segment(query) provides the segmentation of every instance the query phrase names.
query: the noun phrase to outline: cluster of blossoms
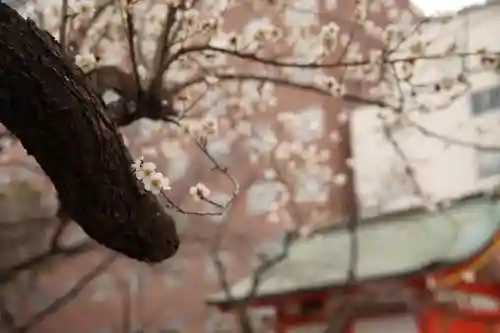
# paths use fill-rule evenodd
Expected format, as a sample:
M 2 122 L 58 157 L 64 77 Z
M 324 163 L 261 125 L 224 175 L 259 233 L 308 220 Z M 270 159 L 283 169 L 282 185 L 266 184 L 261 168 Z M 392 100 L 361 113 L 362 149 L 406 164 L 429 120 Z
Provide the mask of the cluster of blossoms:
M 157 172 L 155 163 L 149 162 L 144 162 L 144 158 L 140 157 L 133 162 L 132 169 L 137 179 L 142 181 L 146 190 L 154 194 L 158 194 L 162 191 L 172 189 L 169 178 L 164 176 L 161 172 Z M 208 198 L 211 192 L 208 187 L 201 183 L 198 183 L 194 186 L 190 187 L 189 192 L 195 201 L 203 200 Z
M 132 169 L 134 172 L 136 177 L 143 182 L 145 189 L 155 194 L 157 194 L 164 190 L 171 190 L 170 180 L 161 173 L 156 171 L 156 165 L 151 162 L 144 162 L 144 159 L 142 157 L 134 161 L 132 165 Z
M 189 192 L 195 200 L 196 201 L 200 201 L 206 199 L 207 199 L 211 192 L 210 189 L 203 184 L 202 183 L 198 183 L 194 186 L 190 187 Z
M 283 72 L 288 81 L 317 87 L 340 99 L 347 93 L 343 80 L 353 79 L 373 83 L 369 95 L 396 105 L 399 100 L 395 94 L 394 83 L 387 78 L 394 76 L 398 82 L 412 79 L 415 65 L 413 61 L 400 61 L 382 66 L 390 60 L 381 50 L 372 50 L 366 55 L 358 40 L 354 40 L 334 22 L 329 22 L 318 29 L 310 29 L 320 22 L 306 10 L 299 11 L 282 0 L 272 2 L 283 11 L 283 19 L 276 23 L 272 16 L 253 20 L 238 32 L 223 32 L 224 12 L 233 7 L 239 2 L 228 0 L 209 1 L 198 9 L 192 7 L 192 0 L 165 0 L 150 7 L 147 1 L 129 1 L 121 0 L 120 7 L 129 4 L 126 9 L 143 29 L 138 29 L 136 37 L 145 54 L 146 63 L 154 60 L 147 55 L 155 53 L 158 39 L 162 32 L 165 15 L 175 7 L 176 32 L 169 52 L 174 53 L 192 46 L 196 49 L 205 43 L 213 49 L 178 57 L 170 66 L 164 76 L 167 85 L 183 84 L 192 80 L 196 82 L 199 75 L 198 67 L 208 68 L 207 75 L 199 79 L 205 82 L 189 88 L 183 98 L 176 96 L 172 102 L 173 107 L 188 112 L 194 102 L 194 96 L 203 95 L 195 108 L 216 110 L 215 114 L 229 113 L 233 106 L 237 106 L 239 118 L 249 117 L 257 112 L 277 105 L 277 99 L 273 84 L 248 81 L 228 84 L 219 78 L 236 73 L 228 55 L 216 49 L 224 49 L 248 55 L 264 51 L 262 58 L 268 57 L 267 52 L 278 45 L 281 53 L 286 54 L 282 62 L 317 65 L 341 47 L 345 48 L 345 58 L 342 62 L 359 64 L 345 67 L 345 77 L 338 79 L 332 72 L 319 69 L 288 66 Z M 329 151 L 312 145 L 308 146 L 266 137 L 258 149 L 264 153 L 274 153 L 276 159 L 286 162 L 289 170 L 300 174 L 306 171 L 313 176 L 320 175 L 339 188 L 348 182 L 347 174 L 323 171 L 330 160 Z M 349 19 L 362 24 L 364 31 L 389 44 L 401 44 L 400 10 L 395 10 L 394 0 L 355 0 L 355 9 Z M 120 57 L 123 41 L 123 22 L 120 14 L 104 17 L 109 23 L 101 49 L 113 49 L 108 55 L 103 51 L 96 50 L 102 63 Z M 144 184 L 146 190 L 156 193 L 170 189 L 170 180 L 157 171 L 154 163 L 146 163 L 141 158 L 132 165 L 135 174 Z M 180 132 L 203 140 L 218 134 L 217 119 L 209 116 L 199 121 L 182 120 Z M 70 0 L 71 13 L 77 18 L 92 17 L 95 13 L 95 0 Z M 86 74 L 97 67 L 97 59 L 93 54 L 83 53 L 76 56 L 75 62 Z M 367 14 L 381 11 L 383 6 L 394 9 L 390 11 L 391 25 L 383 27 L 368 19 Z M 421 37 L 409 39 L 410 54 L 406 57 L 425 56 L 428 47 Z M 210 194 L 210 190 L 199 182 L 188 190 L 195 200 L 205 200 Z M 485 50 L 481 52 L 481 62 L 486 66 L 497 66 L 498 54 Z M 136 68 L 142 82 L 154 77 L 146 70 L 149 66 L 140 64 Z M 251 126 L 238 119 L 238 133 L 250 136 Z M 457 80 L 446 77 L 439 82 L 440 89 L 450 89 Z M 349 113 L 341 112 L 337 118 L 338 124 L 345 124 L 349 118 Z M 342 139 L 338 131 L 329 134 L 330 140 L 338 144 Z M 102 31 L 96 28 L 94 32 L 87 35 L 86 39 L 91 40 Z M 248 72 L 260 74 L 260 67 L 249 67 Z M 299 118 L 291 127 L 300 127 L 301 122 Z M 290 199 L 287 193 L 280 202 L 285 203 Z M 267 177 L 274 178 L 269 171 Z M 254 3 L 268 3 L 261 0 Z
M 77 0 L 69 3 L 69 13 L 73 15 L 77 15 L 79 18 L 84 19 L 89 19 L 93 17 L 95 13 L 96 7 L 95 1 L 93 0 Z
M 188 135 L 192 135 L 196 137 L 202 138 L 206 138 L 215 136 L 218 132 L 218 123 L 216 118 L 210 116 L 206 116 L 201 122 L 194 123 L 189 121 L 183 121 L 181 124 L 181 132 Z
M 285 57 L 283 61 L 314 64 L 326 59 L 326 55 L 335 53 L 339 46 L 346 47 L 346 62 L 364 61 L 362 49 L 358 42 L 351 42 L 349 34 L 343 33 L 337 23 L 331 22 L 320 26 L 319 32 L 313 33 L 307 29 L 317 24 L 317 20 L 305 13 L 299 13 L 285 5 L 287 1 L 272 1 L 274 8 L 282 10 L 284 19 L 279 24 L 270 16 L 252 20 L 241 31 L 231 32 L 223 32 L 224 13 L 230 8 L 237 7 L 239 2 L 228 0 L 217 0 L 198 8 L 193 8 L 193 1 L 167 0 L 156 4 L 150 8 L 148 1 L 134 1 L 126 8 L 133 14 L 138 26 L 144 26 L 137 34 L 146 62 L 154 61 L 148 55 L 154 54 L 157 40 L 161 33 L 166 12 L 175 9 L 175 20 L 179 28 L 170 51 L 174 53 L 180 49 L 205 43 L 212 47 L 248 53 L 256 53 L 261 50 L 268 50 L 268 46 L 274 48 L 278 45 L 291 51 L 291 58 Z M 229 66 L 227 56 L 214 50 L 207 51 L 191 57 L 179 57 L 171 66 L 165 76 L 165 80 L 177 83 L 183 83 L 199 74 L 195 69 L 200 62 L 204 67 L 217 68 L 219 74 L 230 73 L 235 69 Z M 351 18 L 355 21 L 366 21 L 371 24 L 365 28 L 369 31 L 384 30 L 371 21 L 367 21 L 367 11 L 380 13 L 382 6 L 393 7 L 394 0 L 377 0 L 371 1 L 355 0 L 356 9 Z M 304 83 L 315 85 L 337 97 L 342 97 L 346 92 L 343 84 L 330 74 L 323 73 L 319 70 L 309 71 L 316 74 Z M 380 67 L 368 62 L 365 66 L 351 66 L 346 69 L 346 78 L 379 81 Z M 101 45 L 117 46 L 121 43 L 122 23 L 121 16 L 112 14 L 107 25 L 106 39 Z M 95 16 L 96 0 L 70 0 L 71 13 L 77 14 L 75 18 Z M 81 54 L 75 60 L 85 73 L 96 67 L 95 57 L 89 54 Z M 204 100 L 212 99 L 224 84 L 219 84 L 217 75 L 209 75 L 205 80 L 210 89 Z M 249 105 L 252 110 L 257 105 L 251 104 L 252 97 L 241 86 L 241 105 Z M 105 55 L 110 48 L 102 47 L 100 51 L 96 51 L 104 63 L 109 57 L 116 58 L 118 50 Z M 300 81 L 296 67 L 284 70 L 291 81 Z M 144 65 L 139 65 L 137 69 L 142 82 L 151 78 Z M 90 42 L 102 33 L 98 28 L 86 37 Z M 127 4 L 126 0 L 121 0 L 121 7 Z M 231 88 L 230 95 L 239 89 Z M 274 106 L 274 102 L 265 106 Z M 260 0 L 255 3 L 266 3 Z M 285 30 L 289 36 L 285 38 Z M 401 15 L 391 15 L 396 18 Z M 291 16 L 298 19 L 291 20 Z

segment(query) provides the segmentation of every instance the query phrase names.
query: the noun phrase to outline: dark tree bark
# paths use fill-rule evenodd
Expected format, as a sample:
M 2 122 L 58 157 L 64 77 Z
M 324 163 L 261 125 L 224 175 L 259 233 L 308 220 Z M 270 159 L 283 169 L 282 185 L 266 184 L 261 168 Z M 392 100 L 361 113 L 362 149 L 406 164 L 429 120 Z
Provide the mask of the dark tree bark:
M 63 56 L 59 45 L 50 34 L 37 28 L 33 21 L 24 19 L 7 5 L 0 3 L 0 120 L 21 142 L 28 153 L 34 157 L 57 189 L 62 206 L 90 237 L 107 247 L 135 259 L 147 262 L 159 262 L 174 255 L 179 245 L 179 241 L 174 222 L 153 194 L 145 192 L 142 184 L 135 178 L 131 170 L 132 159 L 119 134 L 116 125 L 107 118 L 103 101 L 88 86 L 86 78 L 73 62 Z

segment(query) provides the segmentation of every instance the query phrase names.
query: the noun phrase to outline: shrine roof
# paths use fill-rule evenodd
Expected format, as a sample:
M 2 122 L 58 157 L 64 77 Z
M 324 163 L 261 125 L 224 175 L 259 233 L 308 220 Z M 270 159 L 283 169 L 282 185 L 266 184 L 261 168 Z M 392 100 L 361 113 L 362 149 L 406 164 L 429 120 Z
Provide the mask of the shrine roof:
M 499 228 L 500 202 L 485 194 L 481 194 L 460 199 L 450 206 L 435 213 L 419 209 L 385 215 L 362 221 L 357 229 L 358 249 L 358 257 L 355 272 L 357 281 L 373 280 L 420 273 L 427 268 L 436 264 L 449 265 L 456 264 L 467 260 L 487 246 Z M 262 276 L 254 294 L 255 298 L 287 294 L 295 292 L 317 290 L 344 284 L 347 278 L 350 261 L 350 233 L 343 228 L 321 233 L 294 242 L 288 250 L 288 255 L 268 269 Z M 253 277 L 249 276 L 233 285 L 230 290 L 235 300 L 247 297 L 253 283 Z M 208 302 L 212 304 L 227 303 L 228 299 L 224 291 L 209 296 Z

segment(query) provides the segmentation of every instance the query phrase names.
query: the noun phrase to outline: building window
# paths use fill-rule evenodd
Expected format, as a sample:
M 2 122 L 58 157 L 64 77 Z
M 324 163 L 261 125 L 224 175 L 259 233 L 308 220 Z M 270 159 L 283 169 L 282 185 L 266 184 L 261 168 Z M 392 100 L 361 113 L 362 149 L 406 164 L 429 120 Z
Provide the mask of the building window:
M 476 124 L 481 125 L 482 130 L 477 134 L 480 135 L 478 142 L 496 145 L 499 139 L 496 126 L 493 128 L 489 126 L 498 122 L 500 115 L 500 86 L 495 86 L 495 87 L 472 93 L 472 113 L 475 119 Z M 483 150 L 477 149 L 476 152 L 477 175 L 479 179 L 483 179 L 498 175 L 500 174 L 500 151 Z
M 479 150 L 478 149 L 477 154 L 478 175 L 480 179 L 487 178 L 500 174 L 500 152 Z
M 474 92 L 473 91 L 471 100 L 472 108 L 472 112 L 474 115 L 478 115 L 486 113 L 491 111 L 496 108 L 500 107 L 500 86 L 496 86 L 494 87 Z

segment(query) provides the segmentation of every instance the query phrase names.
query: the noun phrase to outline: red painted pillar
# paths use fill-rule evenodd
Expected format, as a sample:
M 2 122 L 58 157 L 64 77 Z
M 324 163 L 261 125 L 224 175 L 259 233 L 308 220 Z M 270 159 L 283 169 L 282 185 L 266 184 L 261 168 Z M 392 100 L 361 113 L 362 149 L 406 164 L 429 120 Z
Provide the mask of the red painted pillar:
M 347 326 L 346 327 L 346 331 L 341 333 L 355 333 L 355 320 L 351 320 Z
M 278 333 L 287 333 L 286 320 L 286 318 L 282 308 L 279 304 L 276 308 L 276 315 L 275 332 Z
M 431 309 L 426 309 L 421 311 L 419 315 L 418 325 L 420 333 L 449 333 L 445 332 L 441 329 L 442 324 L 440 319 L 439 314 Z

